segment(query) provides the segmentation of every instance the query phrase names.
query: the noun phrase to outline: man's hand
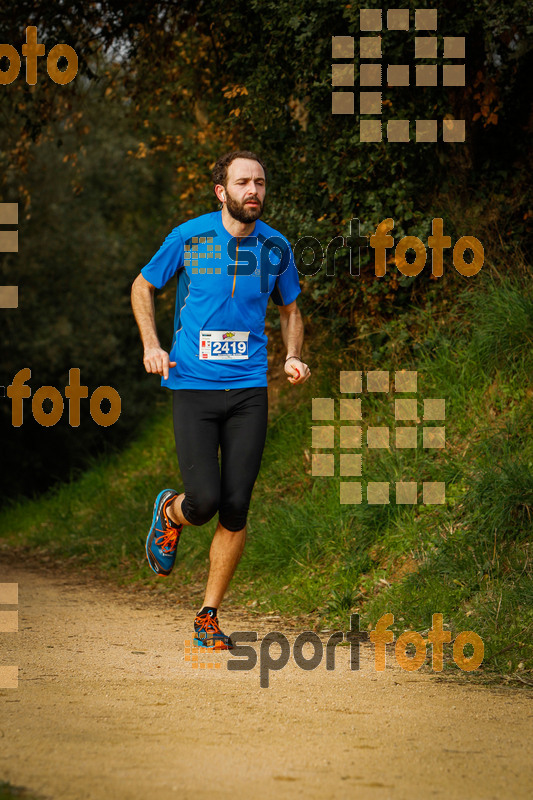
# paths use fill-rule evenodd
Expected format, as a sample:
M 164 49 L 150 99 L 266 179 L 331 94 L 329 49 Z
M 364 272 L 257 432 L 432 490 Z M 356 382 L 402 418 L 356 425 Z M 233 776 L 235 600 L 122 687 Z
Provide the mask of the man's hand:
M 169 373 L 169 367 L 175 367 L 177 362 L 170 362 L 168 353 L 159 347 L 153 347 L 145 349 L 143 360 L 145 368 L 148 373 L 153 373 L 161 375 L 166 379 L 168 379 Z
M 287 359 L 284 366 L 285 373 L 289 376 L 288 380 L 292 385 L 303 383 L 310 377 L 311 372 L 307 364 L 306 364 L 296 357 L 292 357 Z

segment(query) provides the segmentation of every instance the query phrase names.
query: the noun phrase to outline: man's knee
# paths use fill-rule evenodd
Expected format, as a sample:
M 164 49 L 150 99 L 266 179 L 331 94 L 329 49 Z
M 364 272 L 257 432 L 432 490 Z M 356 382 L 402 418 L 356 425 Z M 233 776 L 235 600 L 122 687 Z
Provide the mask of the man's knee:
M 199 526 L 204 524 L 211 520 L 218 510 L 219 504 L 219 495 L 203 491 L 190 496 L 186 494 L 186 497 L 182 506 L 182 512 L 185 517 L 192 525 Z
M 219 517 L 221 524 L 230 531 L 238 531 L 242 529 L 246 526 L 247 517 L 249 506 L 249 498 L 245 497 L 239 498 L 235 497 L 229 501 L 226 499 L 221 506 Z

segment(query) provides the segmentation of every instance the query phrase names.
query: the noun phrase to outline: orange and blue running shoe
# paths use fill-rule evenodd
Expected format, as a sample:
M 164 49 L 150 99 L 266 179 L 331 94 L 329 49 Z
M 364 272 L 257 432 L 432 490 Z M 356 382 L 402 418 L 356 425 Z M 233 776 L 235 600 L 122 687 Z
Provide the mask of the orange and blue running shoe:
M 146 542 L 146 555 L 151 568 L 157 575 L 168 576 L 172 570 L 175 563 L 178 541 L 184 525 L 177 525 L 171 521 L 167 512 L 167 507 L 179 494 L 173 490 L 167 489 L 159 493 L 155 501 L 152 523 Z
M 228 650 L 233 648 L 233 644 L 230 637 L 224 634 L 219 627 L 217 616 L 209 612 L 202 615 L 197 613 L 194 623 L 194 629 L 195 633 L 193 642 L 195 646 L 209 648 L 215 650 Z

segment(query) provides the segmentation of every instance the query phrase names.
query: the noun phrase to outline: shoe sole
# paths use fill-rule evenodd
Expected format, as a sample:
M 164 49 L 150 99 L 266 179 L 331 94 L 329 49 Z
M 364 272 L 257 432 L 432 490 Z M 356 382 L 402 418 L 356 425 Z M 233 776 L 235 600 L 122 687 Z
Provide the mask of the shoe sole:
M 207 645 L 199 640 L 195 639 L 193 641 L 194 646 L 205 649 L 209 649 L 213 651 L 219 651 L 230 650 L 234 647 L 223 644 L 213 646 Z
M 169 571 L 161 569 L 150 553 L 148 549 L 155 525 L 158 514 L 157 512 L 161 499 L 164 494 L 173 490 L 166 489 L 161 491 L 156 498 L 154 504 L 154 508 L 152 522 L 146 541 L 145 549 L 148 562 L 150 567 L 155 574 L 162 577 L 168 577 L 173 569 L 174 564 Z M 178 497 L 177 493 L 174 494 Z
M 233 649 L 233 643 L 227 644 L 221 641 L 215 645 L 207 645 L 204 639 L 199 639 L 195 636 L 193 639 L 193 644 L 194 646 L 217 651 L 220 650 L 229 650 Z

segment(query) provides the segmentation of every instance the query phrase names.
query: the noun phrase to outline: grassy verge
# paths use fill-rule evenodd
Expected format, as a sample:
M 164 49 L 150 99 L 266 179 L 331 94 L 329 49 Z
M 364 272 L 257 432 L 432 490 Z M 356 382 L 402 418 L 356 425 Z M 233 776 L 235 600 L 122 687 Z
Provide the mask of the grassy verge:
M 25 800 L 39 800 L 38 796 L 23 788 L 13 786 L 10 784 L 0 780 L 0 800 L 13 800 L 16 798 L 22 798 Z
M 533 667 L 533 591 L 531 545 L 533 498 L 533 393 L 525 377 L 533 373 L 533 297 L 525 278 L 505 279 L 488 272 L 443 315 L 430 306 L 409 310 L 398 347 L 398 320 L 381 327 L 378 349 L 361 337 L 334 349 L 313 368 L 313 383 L 283 392 L 270 424 L 265 452 L 249 515 L 249 541 L 228 598 L 259 612 L 311 617 L 315 627 L 336 626 L 347 628 L 349 614 L 358 611 L 369 628 L 387 611 L 395 615 L 394 631 L 429 629 L 433 613 L 441 612 L 453 636 L 463 630 L 474 630 L 485 642 L 485 669 L 530 680 Z M 137 440 L 122 454 L 96 463 L 78 480 L 41 499 L 11 508 L 0 521 L 0 534 L 8 544 L 31 550 L 32 562 L 53 557 L 77 566 L 94 565 L 121 583 L 157 584 L 144 560 L 144 543 L 154 497 L 163 486 L 178 486 L 169 404 L 140 431 Z M 363 449 L 363 501 L 368 480 L 390 483 L 390 504 L 340 504 L 338 454 L 334 477 L 311 476 L 311 425 L 334 425 L 337 454 L 340 427 L 348 423 L 339 419 L 339 370 L 416 370 L 418 374 L 418 448 L 399 450 L 394 445 L 394 393 L 362 393 L 363 425 L 391 428 L 390 449 Z M 215 520 L 200 529 L 187 529 L 180 544 L 179 565 L 170 579 L 158 585 L 160 592 L 189 586 L 192 606 L 199 602 Z M 446 420 L 427 424 L 446 427 L 446 449 L 423 448 L 422 398 L 445 398 Z M 312 397 L 335 398 L 335 421 L 312 422 Z M 446 503 L 428 506 L 422 502 L 422 482 L 446 482 Z M 395 481 L 417 481 L 418 504 L 395 504 Z

